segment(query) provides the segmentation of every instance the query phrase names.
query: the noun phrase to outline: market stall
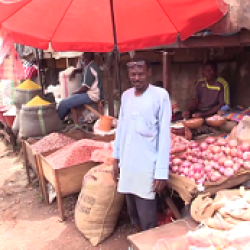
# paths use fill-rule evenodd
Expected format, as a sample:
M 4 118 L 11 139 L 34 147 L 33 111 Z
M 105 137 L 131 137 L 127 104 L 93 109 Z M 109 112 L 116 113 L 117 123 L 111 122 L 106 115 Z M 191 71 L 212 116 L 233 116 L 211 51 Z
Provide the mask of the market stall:
M 173 190 L 177 192 L 186 204 L 190 204 L 195 197 L 200 193 L 209 193 L 214 194 L 221 190 L 237 186 L 247 181 L 250 177 L 249 164 L 249 157 L 250 145 L 246 142 L 247 138 L 246 136 L 240 141 L 238 136 L 237 138 L 235 134 L 235 130 L 230 133 L 235 135 L 231 135 L 226 139 L 220 136 L 209 136 L 200 140 L 192 140 L 188 143 L 185 151 L 176 153 L 171 155 L 170 168 L 170 177 L 167 185 Z M 237 126 L 240 127 L 241 123 Z

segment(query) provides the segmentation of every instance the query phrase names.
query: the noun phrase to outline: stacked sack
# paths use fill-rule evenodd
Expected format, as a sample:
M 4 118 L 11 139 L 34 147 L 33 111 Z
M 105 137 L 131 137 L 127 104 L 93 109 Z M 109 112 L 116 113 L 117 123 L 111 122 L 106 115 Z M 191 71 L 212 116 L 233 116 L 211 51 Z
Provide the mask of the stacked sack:
M 80 74 L 76 74 L 76 76 L 72 79 L 70 79 L 70 76 L 75 69 L 74 67 L 70 67 L 65 70 L 59 73 L 59 81 L 61 88 L 61 98 L 63 99 L 68 97 L 72 95 L 72 93 L 78 89 L 80 87 L 81 83 L 81 79 L 82 75 Z
M 36 96 L 42 96 L 42 90 L 41 86 L 37 84 L 30 80 L 26 80 L 16 88 L 15 87 L 14 96 L 14 104 L 16 107 L 16 117 L 12 127 L 12 129 L 14 132 L 18 132 L 20 127 L 20 121 L 19 123 L 20 117 L 20 111 L 22 107 L 22 105 L 26 104 L 28 102 Z
M 52 132 L 58 131 L 63 128 L 62 122 L 59 118 L 56 108 L 56 103 L 51 103 L 43 99 L 37 95 L 25 105 L 22 105 L 22 109 L 20 111 L 20 128 L 19 135 L 21 138 L 36 137 L 44 136 Z
M 114 181 L 112 173 L 112 166 L 100 165 L 90 170 L 84 177 L 82 189 L 78 198 L 77 204 L 75 208 L 75 222 L 78 229 L 90 242 L 94 246 L 96 246 L 110 236 L 113 232 L 117 223 L 117 221 L 124 203 L 124 195 L 117 192 L 117 183 Z

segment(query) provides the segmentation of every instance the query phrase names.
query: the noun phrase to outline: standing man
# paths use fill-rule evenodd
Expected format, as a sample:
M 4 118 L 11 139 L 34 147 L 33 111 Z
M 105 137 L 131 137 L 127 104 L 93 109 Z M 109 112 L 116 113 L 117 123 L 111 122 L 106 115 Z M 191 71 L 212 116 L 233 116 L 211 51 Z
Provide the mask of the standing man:
M 77 107 L 86 104 L 96 103 L 100 100 L 102 91 L 102 85 L 101 72 L 98 66 L 94 61 L 94 53 L 88 52 L 83 53 L 83 62 L 84 68 L 79 68 L 75 69 L 72 73 L 71 78 L 74 78 L 77 73 L 82 73 L 82 84 L 80 88 L 76 91 L 69 97 L 61 101 L 58 107 L 58 115 L 62 121 L 70 112 L 71 108 Z
M 113 155 L 115 160 L 113 168 L 115 181 L 119 179 L 118 188 L 118 192 L 125 194 L 129 214 L 133 225 L 142 230 L 147 230 L 157 226 L 157 211 L 155 195 L 161 192 L 166 185 L 166 181 L 169 175 L 169 158 L 171 142 L 170 136 L 171 104 L 168 93 L 163 89 L 149 84 L 150 66 L 145 60 L 133 60 L 127 64 L 128 67 L 129 77 L 133 87 L 125 92 L 122 97 L 120 113 Z

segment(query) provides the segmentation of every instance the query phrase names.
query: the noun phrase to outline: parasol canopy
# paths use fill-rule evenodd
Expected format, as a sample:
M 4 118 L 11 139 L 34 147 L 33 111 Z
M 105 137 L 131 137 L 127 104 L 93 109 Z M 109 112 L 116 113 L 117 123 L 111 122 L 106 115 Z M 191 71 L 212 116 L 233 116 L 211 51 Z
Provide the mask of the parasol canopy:
M 20 0 L 16 3 L 8 4 L 0 3 L 0 27 L 11 33 L 15 42 L 41 49 L 47 49 L 50 43 L 52 47 L 55 51 L 78 51 L 101 52 L 111 52 L 116 44 L 120 52 L 124 52 L 156 46 L 171 44 L 177 41 L 178 37 L 183 41 L 193 34 L 212 25 L 218 21 L 225 15 L 227 8 L 223 0 L 62 0 Z

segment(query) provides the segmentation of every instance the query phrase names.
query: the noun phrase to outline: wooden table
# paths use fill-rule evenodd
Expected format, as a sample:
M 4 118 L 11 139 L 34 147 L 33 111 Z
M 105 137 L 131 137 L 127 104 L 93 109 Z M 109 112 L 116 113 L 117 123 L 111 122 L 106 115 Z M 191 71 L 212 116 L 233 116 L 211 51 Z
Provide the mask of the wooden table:
M 186 219 L 178 220 L 175 222 L 156 228 L 140 233 L 128 236 L 128 240 L 130 244 L 130 249 L 133 250 L 152 250 L 152 249 L 154 245 L 159 239 L 164 238 L 171 238 L 179 236 L 186 234 L 189 230 L 194 230 L 196 229 L 198 224 L 195 222 L 190 218 L 184 218 Z

